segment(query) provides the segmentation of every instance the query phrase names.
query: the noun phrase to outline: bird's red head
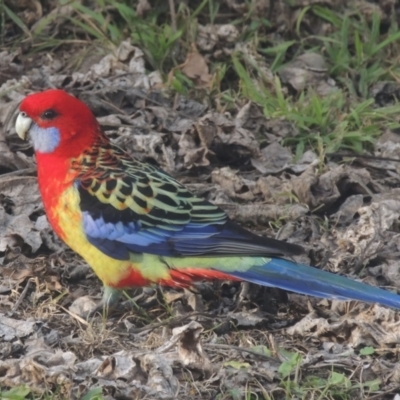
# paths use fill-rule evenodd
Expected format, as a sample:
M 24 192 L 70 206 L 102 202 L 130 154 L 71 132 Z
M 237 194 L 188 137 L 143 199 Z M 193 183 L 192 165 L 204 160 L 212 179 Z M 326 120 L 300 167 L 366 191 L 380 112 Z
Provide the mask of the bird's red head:
M 29 95 L 23 100 L 20 106 L 20 111 L 16 123 L 16 129 L 19 136 L 25 139 L 28 133 L 32 140 L 36 153 L 48 153 L 65 157 L 75 157 L 82 153 L 82 151 L 91 146 L 99 136 L 100 128 L 92 112 L 86 104 L 62 90 L 49 90 Z

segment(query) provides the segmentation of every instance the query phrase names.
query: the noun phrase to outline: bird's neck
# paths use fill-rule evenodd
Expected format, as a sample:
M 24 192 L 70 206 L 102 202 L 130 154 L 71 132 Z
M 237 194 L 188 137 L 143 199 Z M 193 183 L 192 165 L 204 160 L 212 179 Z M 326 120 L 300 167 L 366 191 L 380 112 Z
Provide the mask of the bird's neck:
M 74 177 L 70 172 L 70 160 L 58 157 L 57 155 L 40 153 L 36 152 L 36 157 L 38 169 L 38 179 L 39 187 L 46 211 L 51 206 L 57 195 L 62 192 L 73 183 Z
M 36 152 L 36 158 L 38 170 L 38 182 L 45 210 L 49 221 L 53 228 L 60 237 L 64 238 L 63 228 L 60 224 L 60 213 L 68 214 L 68 210 L 74 205 L 68 204 L 76 191 L 77 191 L 75 183 L 77 179 L 81 178 L 93 165 L 89 162 L 93 155 L 98 153 L 100 145 L 109 142 L 106 137 L 101 136 L 83 150 L 80 154 L 74 151 L 72 157 L 66 156 L 66 151 L 56 151 L 52 153 L 44 153 Z M 80 218 L 76 214 L 75 217 Z
M 45 199 L 49 193 L 59 193 L 72 185 L 77 177 L 88 164 L 87 159 L 93 158 L 93 154 L 98 154 L 98 148 L 103 144 L 109 140 L 102 136 L 101 135 L 98 140 L 93 141 L 90 145 L 86 145 L 80 153 L 72 152 L 73 155 L 67 155 L 65 149 L 58 149 L 51 153 L 44 153 L 36 152 L 36 157 L 38 169 L 38 175 L 39 187 L 42 195 Z

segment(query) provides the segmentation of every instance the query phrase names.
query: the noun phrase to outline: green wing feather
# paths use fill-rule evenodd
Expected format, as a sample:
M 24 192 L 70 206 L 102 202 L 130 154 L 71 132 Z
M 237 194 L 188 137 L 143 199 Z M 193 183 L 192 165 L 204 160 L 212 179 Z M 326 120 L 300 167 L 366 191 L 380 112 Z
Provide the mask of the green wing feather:
M 111 144 L 101 145 L 74 162 L 73 167 L 78 173 L 77 186 L 81 197 L 80 206 L 84 216 L 84 229 L 89 241 L 108 254 L 117 257 L 128 257 L 127 252 L 147 253 L 168 256 L 182 256 L 195 255 L 202 256 L 225 255 L 271 255 L 298 254 L 302 249 L 298 246 L 255 235 L 234 224 L 221 209 L 205 200 L 197 197 L 176 180 L 157 167 L 134 159 L 117 147 Z

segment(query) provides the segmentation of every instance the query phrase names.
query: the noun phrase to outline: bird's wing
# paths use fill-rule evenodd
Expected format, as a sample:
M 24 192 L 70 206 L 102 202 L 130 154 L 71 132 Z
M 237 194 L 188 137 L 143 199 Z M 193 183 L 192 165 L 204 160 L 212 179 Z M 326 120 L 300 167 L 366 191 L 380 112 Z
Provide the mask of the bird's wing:
M 154 166 L 134 160 L 116 146 L 110 145 L 82 158 L 77 167 L 80 171 L 75 184 L 80 196 L 80 206 L 83 217 L 83 228 L 90 243 L 109 256 L 119 259 L 129 259 L 129 253 L 148 253 L 163 256 L 267 256 L 292 255 L 302 253 L 302 248 L 296 245 L 258 236 L 247 231 L 231 221 L 225 213 L 216 206 L 196 196 L 169 175 Z

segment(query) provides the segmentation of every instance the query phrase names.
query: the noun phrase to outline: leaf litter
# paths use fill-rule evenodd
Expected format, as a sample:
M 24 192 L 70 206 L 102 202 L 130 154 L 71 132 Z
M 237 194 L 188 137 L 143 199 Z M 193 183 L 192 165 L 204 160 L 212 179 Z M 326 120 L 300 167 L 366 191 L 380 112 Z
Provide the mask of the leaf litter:
M 345 165 L 330 160 L 321 170 L 321 161 L 311 149 L 298 158 L 283 140 L 299 135 L 295 125 L 283 118 L 267 118 L 258 106 L 250 102 L 238 105 L 235 113 L 217 111 L 204 103 L 181 95 L 170 96 L 159 71 L 147 73 L 143 51 L 126 40 L 114 51 L 72 70 L 66 53 L 27 61 L 19 52 L 3 51 L 1 59 L 2 77 L 0 89 L 1 129 L 0 151 L 0 278 L 0 386 L 12 387 L 24 384 L 43 394 L 51 387 L 67 398 L 78 399 L 89 390 L 102 386 L 105 398 L 158 398 L 163 399 L 214 398 L 222 388 L 226 391 L 236 390 L 243 395 L 249 382 L 257 383 L 266 390 L 276 389 L 282 363 L 288 360 L 287 348 L 305 354 L 300 364 L 304 371 L 335 367 L 354 370 L 361 368 L 366 380 L 382 379 L 388 392 L 397 387 L 400 377 L 398 364 L 399 322 L 397 312 L 375 305 L 321 300 L 252 285 L 227 282 L 198 284 L 192 290 L 138 289 L 129 291 L 130 301 L 124 301 L 106 321 L 97 316 L 87 322 L 81 317 L 100 297 L 100 284 L 90 269 L 55 237 L 44 215 L 34 175 L 35 164 L 31 148 L 17 140 L 10 119 L 20 100 L 30 92 L 56 86 L 75 94 L 92 108 L 107 134 L 134 156 L 157 164 L 199 194 L 225 209 L 232 218 L 258 232 L 303 245 L 307 254 L 298 260 L 377 285 L 395 289 L 400 286 L 398 267 L 399 246 L 399 162 L 363 159 Z M 251 47 L 240 42 L 240 31 L 232 24 L 200 24 L 197 41 L 178 68 L 199 89 L 210 87 L 213 77 L 208 65 L 210 58 L 220 60 L 239 50 L 259 66 L 263 80 L 272 83 L 275 75 Z M 287 90 L 300 91 L 309 86 L 323 97 L 338 89 L 319 53 L 305 53 L 296 57 L 278 73 Z M 374 145 L 374 155 L 387 158 L 398 158 L 398 134 L 388 129 Z M 372 89 L 371 95 L 379 106 L 397 99 L 397 86 L 383 84 Z M 225 1 L 231 12 L 243 13 L 244 2 Z M 28 12 L 29 26 L 42 18 L 40 11 L 33 9 Z M 379 357 L 363 356 L 357 349 L 371 346 Z M 55 7 L 52 12 L 72 16 L 71 6 Z M 146 13 L 151 5 L 140 1 L 141 13 Z M 267 142 L 261 146 L 258 134 Z

